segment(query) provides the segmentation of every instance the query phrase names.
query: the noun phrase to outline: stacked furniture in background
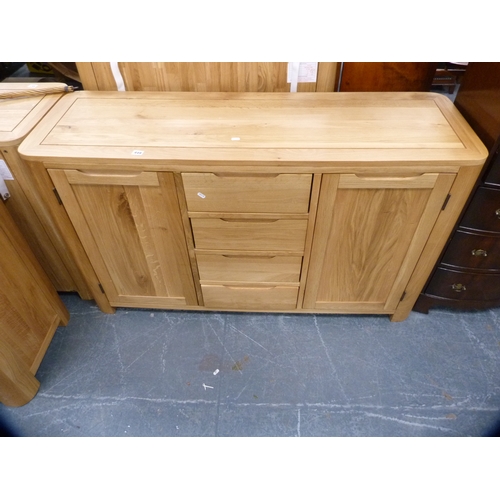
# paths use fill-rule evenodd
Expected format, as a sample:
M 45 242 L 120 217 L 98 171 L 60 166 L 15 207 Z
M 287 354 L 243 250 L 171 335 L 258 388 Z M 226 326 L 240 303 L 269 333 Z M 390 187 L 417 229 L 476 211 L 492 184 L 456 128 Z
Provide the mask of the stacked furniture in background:
M 489 156 L 481 175 L 460 219 L 431 277 L 415 305 L 413 310 L 427 313 L 431 307 L 442 306 L 463 309 L 482 309 L 500 306 L 500 63 L 469 63 L 455 101 L 457 107 L 489 150 Z

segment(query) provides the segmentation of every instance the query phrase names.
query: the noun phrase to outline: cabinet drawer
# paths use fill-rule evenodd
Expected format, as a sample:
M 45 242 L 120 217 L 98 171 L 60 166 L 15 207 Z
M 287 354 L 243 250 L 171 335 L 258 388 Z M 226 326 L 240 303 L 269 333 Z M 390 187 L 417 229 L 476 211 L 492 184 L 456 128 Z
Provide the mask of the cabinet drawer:
M 215 218 L 211 219 L 195 218 L 191 221 L 196 248 L 222 250 L 240 250 L 297 251 L 301 252 L 304 250 L 307 220 L 281 219 L 258 220 L 224 219 Z
M 288 287 L 284 286 L 268 287 L 236 286 L 213 285 L 202 285 L 202 291 L 205 306 L 211 308 L 233 309 L 244 310 L 291 310 L 296 308 L 298 292 L 298 287 Z
M 248 255 L 204 254 L 197 253 L 197 260 L 200 277 L 201 280 L 227 282 L 233 281 L 250 282 L 299 282 L 301 269 L 302 257 L 294 256 L 270 256 Z
M 488 185 L 489 184 L 495 185 L 500 187 L 500 148 L 496 152 L 491 160 L 490 168 L 485 181 Z
M 475 194 L 469 207 L 460 224 L 461 227 L 500 233 L 500 190 L 480 187 Z
M 188 210 L 195 212 L 277 213 L 307 213 L 309 208 L 309 202 L 312 174 L 247 175 L 243 176 L 206 173 L 184 173 L 182 174 Z
M 500 299 L 500 274 L 481 274 L 457 272 L 444 269 L 438 268 L 425 291 L 426 294 L 449 299 L 483 301 Z
M 485 270 L 500 271 L 500 237 L 474 235 L 458 230 L 453 237 L 443 257 L 442 262 L 452 266 Z

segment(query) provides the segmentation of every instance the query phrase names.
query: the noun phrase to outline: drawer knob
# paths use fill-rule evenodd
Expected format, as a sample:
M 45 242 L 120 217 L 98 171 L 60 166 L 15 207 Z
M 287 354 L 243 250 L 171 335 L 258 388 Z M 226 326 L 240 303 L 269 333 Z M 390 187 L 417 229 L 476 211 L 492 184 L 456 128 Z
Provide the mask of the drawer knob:
M 496 214 L 497 218 L 500 218 L 500 208 L 495 211 L 495 216 Z
M 472 255 L 475 256 L 481 256 L 486 257 L 488 252 L 482 249 L 473 249 L 472 251 Z
M 454 291 L 459 292 L 466 291 L 466 289 L 465 285 L 458 283 L 460 284 L 452 284 L 451 286 Z

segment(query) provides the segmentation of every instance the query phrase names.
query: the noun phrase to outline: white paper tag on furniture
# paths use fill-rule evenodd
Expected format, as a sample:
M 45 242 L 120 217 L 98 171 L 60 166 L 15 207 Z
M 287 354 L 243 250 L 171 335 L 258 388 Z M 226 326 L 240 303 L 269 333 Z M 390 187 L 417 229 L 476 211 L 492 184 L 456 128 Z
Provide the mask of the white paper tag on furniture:
M 318 62 L 301 62 L 299 63 L 288 63 L 287 79 L 287 83 L 291 84 L 290 92 L 295 92 L 297 91 L 296 87 L 297 83 L 313 83 L 317 81 Z
M 12 174 L 5 161 L 4 160 L 0 160 L 0 177 L 4 180 L 14 180 L 14 178 Z
M 113 76 L 114 77 L 118 92 L 119 91 L 126 91 L 125 85 L 123 79 L 123 78 L 119 69 L 118 62 L 110 62 L 110 65 Z
M 6 199 L 10 198 L 10 194 L 3 178 L 1 176 L 0 179 L 0 197 L 4 200 L 8 200 Z

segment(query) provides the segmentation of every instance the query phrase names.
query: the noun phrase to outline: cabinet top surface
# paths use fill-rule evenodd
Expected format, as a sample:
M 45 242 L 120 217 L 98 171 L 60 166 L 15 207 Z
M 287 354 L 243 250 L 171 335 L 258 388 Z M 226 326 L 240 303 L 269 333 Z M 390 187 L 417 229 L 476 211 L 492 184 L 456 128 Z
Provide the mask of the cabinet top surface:
M 227 162 L 282 164 L 341 162 L 367 165 L 394 162 L 418 163 L 422 162 L 451 165 L 478 165 L 484 162 L 488 152 L 448 98 L 435 93 L 199 93 L 117 92 L 76 92 L 62 98 L 21 145 L 20 152 L 26 159 L 58 161 L 69 159 L 77 160 L 101 158 L 118 161 L 188 163 L 205 164 Z
M 0 99 L 0 146 L 6 146 L 15 144 L 20 142 L 39 121 L 44 115 L 60 98 L 62 94 L 53 94 L 51 95 L 37 95 L 26 97 L 10 98 Z M 49 83 L 0 83 L 0 95 L 7 93 L 24 90 L 42 90 L 47 87 L 52 88 L 59 84 Z M 61 82 L 61 88 L 66 87 Z

